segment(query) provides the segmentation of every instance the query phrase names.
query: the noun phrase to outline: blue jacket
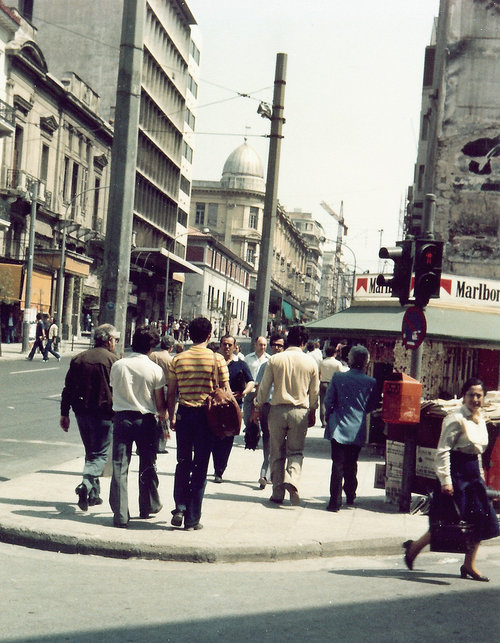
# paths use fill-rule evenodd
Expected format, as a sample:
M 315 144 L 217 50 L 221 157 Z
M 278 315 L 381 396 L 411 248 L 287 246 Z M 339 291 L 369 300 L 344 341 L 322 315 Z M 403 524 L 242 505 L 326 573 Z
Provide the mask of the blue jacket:
M 366 442 L 366 414 L 370 412 L 376 408 L 379 396 L 376 384 L 376 380 L 358 369 L 351 369 L 346 372 L 338 372 L 333 375 L 328 387 L 325 398 L 325 409 L 326 425 L 324 437 L 330 440 L 334 439 L 341 444 L 353 444 L 361 446 Z

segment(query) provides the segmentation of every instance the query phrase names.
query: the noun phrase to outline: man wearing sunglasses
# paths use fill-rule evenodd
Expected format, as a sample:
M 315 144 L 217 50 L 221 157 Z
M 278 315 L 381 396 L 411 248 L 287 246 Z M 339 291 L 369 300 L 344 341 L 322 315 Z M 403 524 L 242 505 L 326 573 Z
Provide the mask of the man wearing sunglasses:
M 112 397 L 110 383 L 110 371 L 113 364 L 118 358 L 114 351 L 121 335 L 112 324 L 103 324 L 96 328 L 94 334 L 94 347 L 79 354 L 73 358 L 66 376 L 64 388 L 62 392 L 60 426 L 64 432 L 68 432 L 70 424 L 69 412 L 71 407 L 74 411 L 85 451 L 85 462 L 82 481 L 74 490 L 78 496 L 78 506 L 83 511 L 87 511 L 89 506 L 102 504 L 99 479 L 102 473 L 108 457 L 112 425 Z

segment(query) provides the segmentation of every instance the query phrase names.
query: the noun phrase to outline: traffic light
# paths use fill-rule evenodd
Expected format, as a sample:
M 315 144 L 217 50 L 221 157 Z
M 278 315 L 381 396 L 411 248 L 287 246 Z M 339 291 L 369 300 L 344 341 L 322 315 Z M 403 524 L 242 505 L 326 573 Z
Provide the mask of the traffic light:
M 396 241 L 396 247 L 387 248 L 382 246 L 379 251 L 379 257 L 385 259 L 391 259 L 394 263 L 394 269 L 392 279 L 387 280 L 383 274 L 378 275 L 377 280 L 377 285 L 382 286 L 391 287 L 393 297 L 398 297 L 402 307 L 408 302 L 409 296 L 413 263 L 413 240 Z
M 440 241 L 418 239 L 415 243 L 415 247 L 414 270 L 415 274 L 414 291 L 415 304 L 423 309 L 428 303 L 430 298 L 439 298 L 440 294 L 440 282 L 442 263 L 443 247 L 444 243 Z

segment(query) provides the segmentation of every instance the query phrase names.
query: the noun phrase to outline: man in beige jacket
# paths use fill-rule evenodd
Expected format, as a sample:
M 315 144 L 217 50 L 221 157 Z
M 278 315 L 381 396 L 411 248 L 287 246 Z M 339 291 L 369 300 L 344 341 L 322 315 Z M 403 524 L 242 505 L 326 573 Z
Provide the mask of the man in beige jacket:
M 258 410 L 267 401 L 270 388 L 274 385 L 268 421 L 270 436 L 271 479 L 273 486 L 273 492 L 270 501 L 280 505 L 284 501 L 285 490 L 289 492 L 292 505 L 300 505 L 299 484 L 302 466 L 304 445 L 308 427 L 314 425 L 316 410 L 318 406 L 319 379 L 317 366 L 314 360 L 303 352 L 308 339 L 308 333 L 304 326 L 294 326 L 289 331 L 286 342 L 287 348 L 282 353 L 274 355 L 268 361 L 263 378 L 258 390 L 255 405 Z

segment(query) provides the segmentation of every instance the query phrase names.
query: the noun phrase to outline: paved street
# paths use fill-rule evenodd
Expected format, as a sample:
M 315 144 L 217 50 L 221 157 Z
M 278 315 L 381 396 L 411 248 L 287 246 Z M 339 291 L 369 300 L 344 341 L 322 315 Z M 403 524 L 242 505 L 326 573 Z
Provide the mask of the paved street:
M 39 354 L 30 363 L 22 358 L 16 360 L 0 358 L 0 378 L 1 386 L 0 409 L 0 480 L 10 479 L 40 469 L 46 468 L 81 454 L 81 443 L 76 425 L 73 420 L 69 434 L 64 434 L 59 427 L 59 402 L 65 376 L 71 356 L 63 356 L 60 362 L 51 358 L 47 364 L 43 363 Z
M 458 576 L 458 556 L 443 554 L 423 554 L 415 572 L 405 570 L 400 556 L 348 557 L 285 562 L 208 565 L 137 560 L 118 560 L 42 552 L 0 544 L 0 566 L 2 570 L 2 641 L 73 642 L 104 641 L 108 642 L 161 641 L 219 643 L 238 641 L 303 641 L 323 643 L 327 641 L 413 642 L 432 641 L 476 642 L 497 640 L 500 623 L 497 606 L 500 583 L 500 546 L 483 548 L 480 553 L 480 569 L 495 578 L 495 582 L 483 583 L 461 580 Z

